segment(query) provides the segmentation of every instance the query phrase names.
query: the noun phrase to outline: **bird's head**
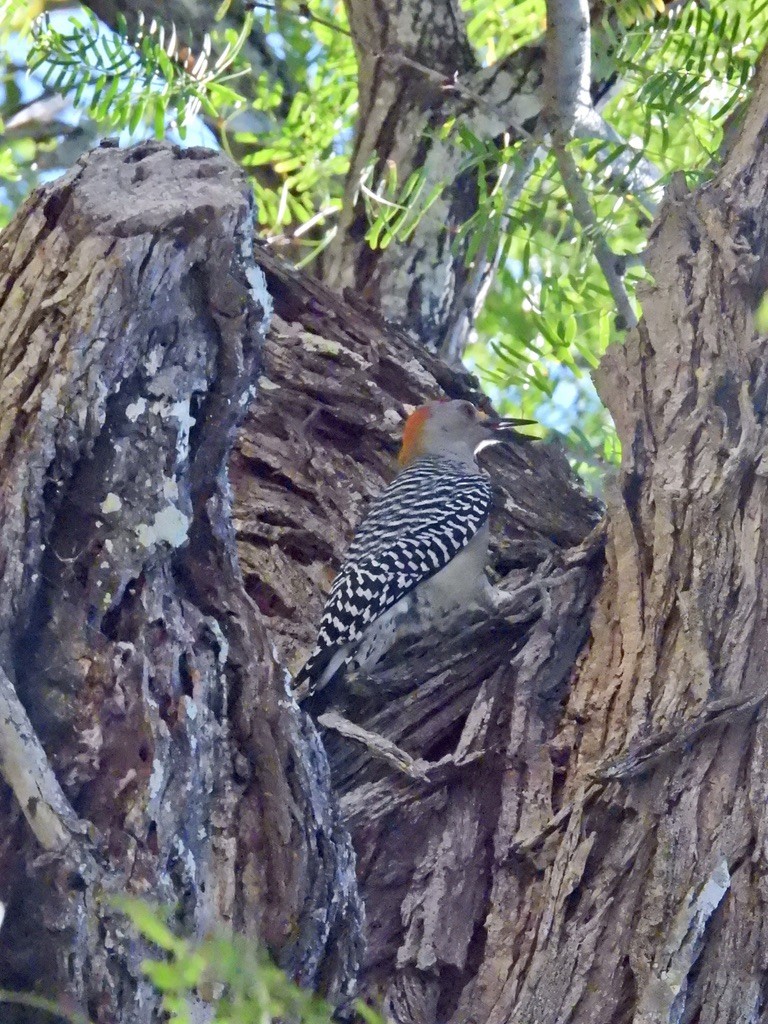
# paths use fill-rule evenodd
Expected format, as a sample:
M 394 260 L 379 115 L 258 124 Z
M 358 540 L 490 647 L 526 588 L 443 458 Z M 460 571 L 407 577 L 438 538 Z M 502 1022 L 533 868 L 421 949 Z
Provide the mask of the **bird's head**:
M 535 421 L 511 418 L 493 419 L 479 410 L 470 402 L 461 400 L 431 402 L 417 408 L 408 418 L 405 425 L 399 459 L 400 466 L 406 466 L 421 455 L 443 455 L 468 463 L 474 463 L 476 452 L 487 445 L 511 439 L 514 427 L 529 424 Z

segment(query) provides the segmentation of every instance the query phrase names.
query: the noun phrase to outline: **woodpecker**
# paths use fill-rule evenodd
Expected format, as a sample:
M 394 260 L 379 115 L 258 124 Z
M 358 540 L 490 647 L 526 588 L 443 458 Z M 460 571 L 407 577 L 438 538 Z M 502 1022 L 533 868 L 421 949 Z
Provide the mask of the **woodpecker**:
M 506 430 L 533 421 L 508 418 L 492 420 L 465 400 L 431 402 L 416 409 L 406 421 L 398 460 L 402 471 L 375 501 L 358 528 L 327 599 L 315 648 L 293 683 L 300 699 L 324 688 L 343 667 L 372 668 L 400 637 L 438 626 L 458 610 L 493 607 L 492 589 L 485 574 L 489 537 L 488 519 L 493 495 L 490 479 L 477 463 L 476 453 L 487 445 L 503 441 Z

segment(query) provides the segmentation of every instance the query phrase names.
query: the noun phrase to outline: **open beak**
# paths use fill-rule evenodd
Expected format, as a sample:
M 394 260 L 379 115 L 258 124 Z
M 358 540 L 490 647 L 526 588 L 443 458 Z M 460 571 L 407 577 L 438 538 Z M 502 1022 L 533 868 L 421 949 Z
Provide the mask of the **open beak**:
M 485 424 L 488 429 L 501 435 L 497 440 L 502 441 L 504 432 L 508 431 L 513 432 L 516 438 L 522 438 L 535 441 L 541 439 L 536 436 L 520 433 L 515 428 L 522 426 L 536 425 L 536 420 L 524 419 L 509 417 L 503 417 L 493 420 L 488 419 Z

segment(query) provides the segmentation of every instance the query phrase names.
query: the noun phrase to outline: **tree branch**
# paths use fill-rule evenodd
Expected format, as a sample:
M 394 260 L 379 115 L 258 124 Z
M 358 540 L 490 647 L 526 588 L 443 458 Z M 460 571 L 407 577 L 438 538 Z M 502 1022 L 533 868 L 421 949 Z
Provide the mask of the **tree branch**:
M 263 9 L 279 14 L 291 16 L 316 23 L 347 36 L 351 37 L 351 32 L 338 23 L 322 17 L 312 12 L 306 3 L 301 3 L 296 10 L 283 6 L 278 6 L 265 0 L 245 0 L 246 6 L 250 9 Z
M 591 74 L 589 10 L 586 0 L 548 0 L 544 93 L 545 101 L 544 118 L 551 131 L 553 150 L 563 184 L 569 197 L 574 215 L 593 242 L 597 259 L 617 307 L 620 325 L 627 328 L 635 326 L 637 319 L 630 302 L 616 258 L 605 239 L 583 184 L 575 161 L 566 146 L 573 134 L 580 110 L 586 112 L 588 122 L 605 123 L 593 111 L 589 89 Z
M 640 152 L 631 149 L 627 143 L 611 124 L 604 119 L 595 107 L 582 108 L 577 111 L 574 126 L 574 134 L 576 138 L 587 140 L 602 140 L 624 147 L 613 161 L 610 170 L 610 178 L 618 186 L 623 183 L 625 189 L 635 195 L 646 211 L 653 217 L 658 208 L 658 202 L 653 193 L 653 188 L 657 186 L 662 173 L 651 161 Z
M 588 0 L 548 0 L 543 95 L 546 122 L 556 143 L 571 137 L 579 110 L 584 107 L 591 108 L 590 87 L 591 83 L 590 14 Z
M 473 260 L 472 272 L 461 289 L 455 318 L 445 338 L 443 348 L 448 357 L 461 354 L 463 340 L 480 310 L 499 264 L 503 246 L 501 241 L 496 247 L 495 253 L 489 255 L 489 245 L 485 242 Z M 539 134 L 535 134 L 521 142 L 517 155 L 516 166 L 507 180 L 508 166 L 503 168 L 496 187 L 503 189 L 508 208 L 512 208 L 519 198 L 530 178 L 535 166 L 535 159 L 541 148 Z
M 360 744 L 375 758 L 382 761 L 412 780 L 425 782 L 429 780 L 426 763 L 421 759 L 415 759 L 409 754 L 390 740 L 350 721 L 337 712 L 329 711 L 319 716 L 318 721 L 320 725 Z
M 359 61 L 360 112 L 338 228 L 322 255 L 318 273 L 327 284 L 360 296 L 451 362 L 461 358 L 476 311 L 493 279 L 496 252 L 481 249 L 472 262 L 466 259 L 470 234 L 460 230 L 479 209 L 473 172 L 466 169 L 466 151 L 439 131 L 449 118 L 458 119 L 478 138 L 492 142 L 505 134 L 519 140 L 544 131 L 539 119 L 545 102 L 543 40 L 522 47 L 486 68 L 478 67 L 453 0 L 373 4 L 370 0 L 345 0 Z M 360 183 L 383 180 L 393 166 L 401 183 L 417 172 L 423 182 L 422 194 L 438 195 L 409 234 L 406 260 L 401 238 L 382 249 L 371 250 L 366 239 L 369 223 Z M 574 47 L 563 28 L 561 48 L 577 54 L 577 67 L 570 86 L 578 101 L 574 132 L 601 138 L 608 133 L 599 116 L 590 111 L 590 94 L 607 95 L 616 75 L 612 69 L 602 72 L 600 81 L 588 83 L 589 55 L 583 39 Z M 656 174 L 647 162 L 635 167 L 636 156 L 622 154 L 616 161 L 616 176 L 625 188 L 637 191 L 649 212 L 654 204 L 646 189 Z M 601 0 L 591 0 L 593 36 L 605 52 L 625 30 L 613 8 L 607 11 Z
M 92 827 L 86 822 L 79 819 L 63 792 L 49 763 L 45 752 L 5 670 L 0 665 L 0 771 L 13 791 L 25 817 L 42 847 L 48 851 L 61 852 L 68 847 L 73 838 L 87 835 Z
M 622 274 L 617 256 L 608 245 L 583 185 L 577 166 L 571 154 L 562 143 L 553 143 L 553 149 L 562 181 L 570 200 L 574 215 L 593 242 L 596 257 L 615 302 L 619 318 L 618 325 L 623 329 L 629 329 L 636 326 L 638 321 L 622 279 Z

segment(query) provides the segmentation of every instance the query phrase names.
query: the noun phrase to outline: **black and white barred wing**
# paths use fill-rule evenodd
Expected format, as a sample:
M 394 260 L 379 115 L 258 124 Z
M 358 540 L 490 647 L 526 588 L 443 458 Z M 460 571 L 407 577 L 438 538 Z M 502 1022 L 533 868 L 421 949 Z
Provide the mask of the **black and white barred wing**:
M 488 517 L 492 499 L 490 480 L 484 474 L 468 472 L 465 468 L 444 458 L 428 456 L 420 459 L 399 475 L 375 501 L 359 527 L 346 554 L 345 565 L 379 552 L 384 553 L 400 540 L 421 537 L 429 545 L 449 544 L 450 553 L 440 567 L 444 566 L 471 538 Z
M 338 650 L 359 640 L 367 626 L 423 582 L 442 570 L 471 540 L 487 520 L 492 502 L 492 489 L 487 476 L 468 473 L 460 467 L 447 470 L 439 459 L 424 459 L 400 475 L 375 503 L 356 534 L 344 564 L 332 587 L 319 628 L 317 645 L 295 683 L 317 680 Z

